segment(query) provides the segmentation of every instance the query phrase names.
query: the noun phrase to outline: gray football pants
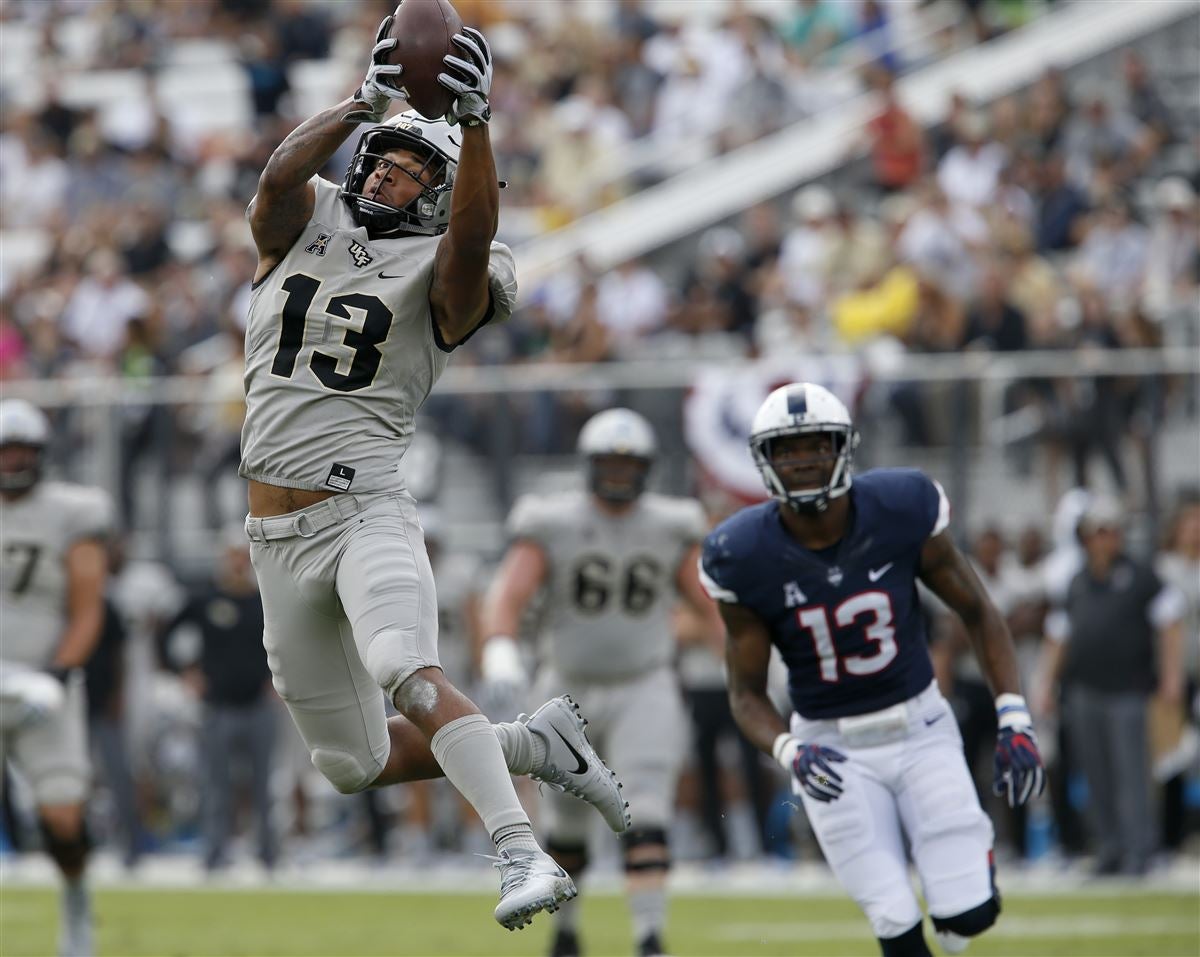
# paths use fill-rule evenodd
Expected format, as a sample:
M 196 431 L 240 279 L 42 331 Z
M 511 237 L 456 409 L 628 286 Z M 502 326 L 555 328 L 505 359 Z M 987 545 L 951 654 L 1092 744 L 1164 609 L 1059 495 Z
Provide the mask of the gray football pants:
M 400 684 L 420 668 L 440 666 L 437 653 L 437 604 L 433 577 L 413 498 L 405 491 L 367 495 L 337 495 L 304 509 L 273 518 L 247 518 L 246 526 L 265 613 L 264 641 L 275 689 L 286 704 L 317 769 L 342 793 L 352 793 L 368 787 L 382 771 L 390 750 L 384 707 L 384 693 L 390 699 Z

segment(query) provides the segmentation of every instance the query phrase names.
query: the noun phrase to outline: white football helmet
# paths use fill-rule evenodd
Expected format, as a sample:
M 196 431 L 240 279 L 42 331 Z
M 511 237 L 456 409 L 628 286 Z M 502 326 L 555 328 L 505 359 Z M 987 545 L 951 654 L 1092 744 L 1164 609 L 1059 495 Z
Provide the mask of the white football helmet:
M 852 483 L 852 459 L 860 439 L 845 405 L 824 387 L 810 383 L 795 383 L 775 389 L 761 405 L 753 420 L 749 443 L 753 458 L 772 497 L 798 509 L 823 511 L 831 500 L 847 493 Z M 828 433 L 834 437 L 836 461 L 828 480 L 823 486 L 807 489 L 788 489 L 773 467 L 771 457 L 771 442 L 776 439 L 800 435 Z
M 634 501 L 644 491 L 647 478 L 657 450 L 656 438 L 652 427 L 644 417 L 627 408 L 614 408 L 595 414 L 584 426 L 580 433 L 577 446 L 578 452 L 586 461 L 590 490 L 600 498 L 614 502 Z M 642 465 L 636 477 L 610 475 L 597 459 L 602 456 L 621 456 L 636 460 Z
M 41 477 L 45 445 L 49 442 L 50 431 L 48 420 L 42 411 L 28 401 L 21 399 L 7 399 L 0 402 L 0 448 L 11 445 L 23 446 L 35 449 L 36 455 L 31 465 L 13 469 L 0 469 L 0 491 L 21 492 L 33 487 Z
M 440 119 L 430 121 L 413 110 L 409 110 L 365 131 L 362 135 L 339 192 L 358 224 L 367 227 L 376 237 L 399 233 L 439 235 L 448 230 L 452 189 L 461 149 L 461 130 Z M 422 185 L 422 191 L 402 209 L 361 194 L 368 175 L 380 163 L 388 163 L 385 153 L 397 149 L 406 150 L 424 158 L 426 163 L 419 173 L 432 170 L 432 186 Z M 418 175 L 398 167 L 401 172 L 419 182 Z

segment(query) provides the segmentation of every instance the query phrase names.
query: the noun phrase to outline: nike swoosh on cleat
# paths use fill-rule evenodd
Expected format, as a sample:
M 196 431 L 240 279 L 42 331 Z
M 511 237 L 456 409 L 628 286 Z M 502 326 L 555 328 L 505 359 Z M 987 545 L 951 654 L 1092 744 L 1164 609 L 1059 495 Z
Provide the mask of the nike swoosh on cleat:
M 378 273 L 378 278 L 383 279 L 388 279 L 403 278 L 404 274 L 387 275 L 383 270 Z
M 877 569 L 872 569 L 868 571 L 868 578 L 872 583 L 876 582 L 887 573 L 887 571 L 893 567 L 894 562 L 890 562 Z
M 585 773 L 588 769 L 588 765 L 582 756 L 566 739 L 556 727 L 555 732 L 560 738 L 571 754 L 575 758 L 578 763 L 577 768 L 571 773 L 580 774 Z

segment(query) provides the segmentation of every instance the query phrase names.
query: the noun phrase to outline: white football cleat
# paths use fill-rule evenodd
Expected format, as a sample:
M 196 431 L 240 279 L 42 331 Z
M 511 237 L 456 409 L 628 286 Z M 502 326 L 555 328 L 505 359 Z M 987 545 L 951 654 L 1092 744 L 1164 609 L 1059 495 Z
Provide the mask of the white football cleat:
M 579 708 L 570 695 L 563 695 L 545 702 L 532 716 L 520 715 L 517 720 L 544 739 L 547 748 L 545 764 L 529 773 L 532 778 L 577 797 L 594 806 L 615 833 L 623 832 L 631 826 L 631 817 L 621 791 L 622 787 L 614 772 L 606 766 L 588 740 L 584 731 L 587 721 L 579 714 Z
M 941 948 L 946 954 L 953 955 L 964 953 L 968 948 L 971 939 L 949 931 L 935 931 L 935 936 Z
M 500 900 L 494 912 L 495 920 L 510 930 L 518 930 L 531 923 L 534 915 L 542 911 L 555 912 L 560 904 L 575 897 L 578 891 L 569 875 L 544 851 L 519 848 L 500 851 L 494 865 L 501 873 Z

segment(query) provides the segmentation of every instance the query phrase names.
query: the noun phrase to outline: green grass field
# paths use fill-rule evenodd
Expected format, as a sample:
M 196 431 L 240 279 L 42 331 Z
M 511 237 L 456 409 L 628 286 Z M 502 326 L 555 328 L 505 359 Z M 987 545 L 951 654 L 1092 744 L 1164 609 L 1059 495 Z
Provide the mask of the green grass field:
M 99 953 L 103 955 L 395 955 L 435 955 L 441 957 L 544 954 L 549 923 L 544 917 L 522 932 L 505 932 L 492 921 L 493 896 L 429 894 L 335 893 L 305 891 L 101 890 L 96 899 Z M 1195 895 L 1129 894 L 1118 896 L 1008 897 L 999 924 L 970 947 L 972 957 L 987 955 L 1089 955 L 1093 957 L 1200 954 L 1200 903 Z M 836 899 L 716 897 L 680 897 L 672 902 L 667 942 L 673 954 L 766 957 L 778 955 L 875 955 L 879 952 L 863 918 L 849 901 Z M 7 957 L 54 954 L 55 896 L 46 889 L 4 889 L 0 894 L 0 953 Z M 629 927 L 623 900 L 613 896 L 592 896 L 583 904 L 583 941 L 590 956 L 630 954 Z

